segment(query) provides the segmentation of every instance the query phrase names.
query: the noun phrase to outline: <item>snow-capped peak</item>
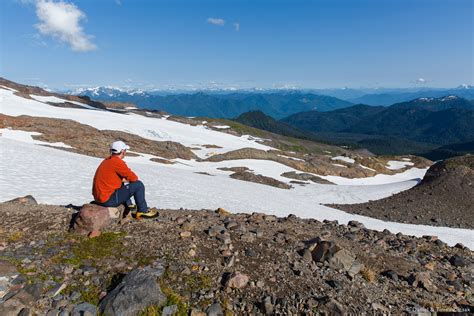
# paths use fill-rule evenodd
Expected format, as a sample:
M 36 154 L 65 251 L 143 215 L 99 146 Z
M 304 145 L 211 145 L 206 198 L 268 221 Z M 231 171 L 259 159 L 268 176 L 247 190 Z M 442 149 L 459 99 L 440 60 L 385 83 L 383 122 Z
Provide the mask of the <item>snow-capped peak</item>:
M 110 97 L 114 97 L 122 94 L 137 95 L 144 95 L 147 93 L 140 89 L 123 88 L 114 86 L 96 86 L 98 87 L 84 88 L 80 88 L 72 91 L 68 94 L 77 95 L 88 95 L 94 97 L 105 96 Z

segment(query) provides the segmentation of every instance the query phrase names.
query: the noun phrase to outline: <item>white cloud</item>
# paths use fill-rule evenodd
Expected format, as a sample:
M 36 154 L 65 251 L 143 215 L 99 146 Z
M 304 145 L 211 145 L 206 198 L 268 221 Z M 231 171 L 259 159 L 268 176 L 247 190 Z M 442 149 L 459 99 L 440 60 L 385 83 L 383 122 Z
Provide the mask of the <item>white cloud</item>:
M 236 32 L 237 30 L 237 33 L 240 29 L 240 23 L 239 22 L 235 22 L 233 25 Z
M 420 84 L 426 83 L 426 79 L 422 78 L 418 78 L 417 80 L 416 78 L 416 83 L 422 83 Z
M 207 23 L 220 26 L 224 26 L 225 24 L 225 20 L 224 20 L 220 18 L 208 18 L 207 21 Z
M 55 2 L 48 0 L 40 0 L 36 2 L 36 13 L 40 23 L 34 25 L 42 35 L 50 36 L 59 41 L 69 44 L 73 51 L 84 52 L 93 50 L 97 48 L 95 44 L 91 42 L 92 36 L 85 34 L 83 29 L 80 24 L 81 20 L 86 19 L 86 15 L 76 6 L 72 3 L 68 3 L 63 1 Z

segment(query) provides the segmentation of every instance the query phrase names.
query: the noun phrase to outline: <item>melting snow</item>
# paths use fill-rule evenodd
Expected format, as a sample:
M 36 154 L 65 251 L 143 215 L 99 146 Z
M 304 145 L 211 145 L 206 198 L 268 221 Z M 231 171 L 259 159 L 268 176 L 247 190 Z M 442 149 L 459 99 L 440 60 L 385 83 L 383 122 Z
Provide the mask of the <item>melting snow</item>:
M 33 139 L 32 135 L 33 136 L 41 135 L 41 133 L 35 132 L 31 132 L 18 130 L 14 130 L 8 128 L 4 129 L 0 129 L 0 137 L 7 139 L 19 141 L 32 144 L 44 145 L 56 147 L 67 148 L 74 148 L 62 142 L 51 143 Z
M 90 109 L 97 110 L 97 109 L 89 105 L 75 101 L 72 101 L 60 98 L 53 96 L 46 96 L 30 95 L 30 97 L 37 101 L 44 102 L 44 103 L 48 102 L 55 103 L 64 103 L 66 102 L 74 104 L 80 106 L 84 108 Z
M 70 119 L 80 123 L 89 125 L 101 130 L 118 130 L 135 134 L 142 137 L 159 141 L 173 141 L 178 142 L 186 146 L 196 143 L 203 145 L 211 143 L 219 146 L 223 148 L 203 149 L 194 153 L 203 159 L 208 152 L 224 153 L 229 151 L 247 147 L 264 150 L 268 150 L 273 148 L 257 143 L 259 139 L 246 135 L 239 137 L 225 133 L 197 126 L 193 126 L 169 120 L 163 120 L 131 113 L 127 114 L 108 112 L 110 111 L 85 111 L 81 109 L 72 108 L 54 107 L 50 105 L 33 100 L 27 99 L 14 95 L 11 91 L 0 89 L 0 98 L 2 98 L 2 113 L 13 116 L 26 115 L 41 117 L 47 117 L 65 119 Z
M 412 166 L 415 164 L 409 161 L 394 161 L 392 160 L 387 162 L 388 166 L 385 168 L 392 170 L 397 170 L 402 169 L 408 166 Z
M 193 165 L 197 162 L 184 161 L 187 165 L 178 164 L 166 165 L 143 160 L 138 162 L 128 158 L 129 166 L 134 170 L 147 186 L 147 199 L 150 205 L 160 208 L 170 208 L 211 209 L 222 207 L 235 212 L 263 212 L 280 216 L 285 216 L 292 213 L 304 218 L 338 220 L 341 224 L 353 219 L 364 223 L 367 228 L 379 230 L 388 229 L 394 233 L 399 232 L 411 235 L 435 235 L 452 246 L 459 241 L 472 249 L 474 245 L 471 230 L 387 222 L 358 215 L 350 214 L 321 205 L 321 203 L 359 203 L 382 198 L 409 188 L 416 184 L 415 180 L 406 180 L 416 175 L 423 176 L 424 170 L 417 169 L 396 175 L 400 181 L 376 186 L 311 184 L 288 190 L 232 179 L 227 174 L 216 171 L 216 165 L 242 164 L 242 161 L 203 165 L 199 164 L 199 170 Z M 2 149 L 0 157 L 0 184 L 2 188 L 0 192 L 0 200 L 3 201 L 24 195 L 31 194 L 41 203 L 61 204 L 66 205 L 70 203 L 77 205 L 90 201 L 92 179 L 100 159 L 0 137 L 0 145 Z M 264 168 L 276 173 L 284 170 L 284 166 L 267 161 L 250 161 L 257 174 Z M 197 171 L 209 171 L 216 175 L 211 177 L 193 173 Z M 54 170 L 51 169 L 51 161 L 54 161 Z
M 342 156 L 337 156 L 330 158 L 333 160 L 338 160 L 343 161 L 349 163 L 353 163 L 356 161 L 353 159 L 348 157 Z

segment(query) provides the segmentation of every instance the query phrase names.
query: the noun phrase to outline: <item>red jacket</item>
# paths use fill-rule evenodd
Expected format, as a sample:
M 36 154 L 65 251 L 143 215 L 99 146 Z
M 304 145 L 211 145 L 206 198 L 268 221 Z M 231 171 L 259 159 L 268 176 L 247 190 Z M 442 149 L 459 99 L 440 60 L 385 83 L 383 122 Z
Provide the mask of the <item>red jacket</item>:
M 94 177 L 92 193 L 96 202 L 102 203 L 106 202 L 115 191 L 116 190 L 121 187 L 123 178 L 129 182 L 134 182 L 138 180 L 137 176 L 126 164 L 121 158 L 115 155 L 112 155 L 105 159 L 104 159 L 97 169 Z

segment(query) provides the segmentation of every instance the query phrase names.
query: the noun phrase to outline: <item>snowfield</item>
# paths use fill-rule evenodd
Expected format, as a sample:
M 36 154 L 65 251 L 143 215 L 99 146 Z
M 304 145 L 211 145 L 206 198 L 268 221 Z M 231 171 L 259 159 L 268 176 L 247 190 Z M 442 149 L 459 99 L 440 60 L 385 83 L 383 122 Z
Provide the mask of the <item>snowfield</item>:
M 474 245 L 474 236 L 472 230 L 406 224 L 387 222 L 358 215 L 350 214 L 321 205 L 321 203 L 359 203 L 382 198 L 409 188 L 416 184 L 415 179 L 373 186 L 312 184 L 307 186 L 298 186 L 290 190 L 285 190 L 249 182 L 232 179 L 223 172 L 216 172 L 213 166 L 201 166 L 199 171 L 192 165 L 164 165 L 136 159 L 127 159 L 129 165 L 146 185 L 148 205 L 163 208 L 213 209 L 222 207 L 233 212 L 263 212 L 280 216 L 292 214 L 305 218 L 336 220 L 343 224 L 351 220 L 361 221 L 367 228 L 379 230 L 388 229 L 394 233 L 399 232 L 409 235 L 436 235 L 441 239 L 451 245 L 461 242 L 472 249 Z M 67 152 L 52 148 L 2 137 L 0 139 L 1 152 L 0 159 L 0 184 L 2 188 L 0 192 L 0 201 L 4 201 L 17 197 L 31 194 L 41 203 L 65 205 L 69 204 L 80 205 L 92 199 L 91 188 L 93 175 L 101 159 Z M 266 165 L 267 161 L 254 161 L 254 169 L 265 168 L 273 169 L 274 165 Z M 194 172 L 207 170 L 213 172 L 215 176 L 201 175 Z M 54 170 L 50 167 L 54 163 Z
M 193 152 L 198 156 L 204 158 L 211 154 L 222 153 L 246 147 L 267 150 L 272 148 L 258 143 L 259 139 L 250 137 L 246 135 L 239 137 L 212 130 L 204 126 L 193 126 L 169 120 L 160 120 L 131 113 L 123 114 L 100 110 L 91 111 L 82 109 L 56 107 L 34 100 L 24 98 L 14 95 L 14 91 L 8 90 L 0 89 L 0 96 L 1 112 L 7 115 L 14 116 L 27 115 L 32 116 L 74 120 L 82 124 L 86 124 L 101 130 L 117 130 L 138 135 L 145 138 L 160 141 L 175 141 L 189 147 L 196 147 L 196 144 L 201 145 L 210 144 L 219 146 L 223 148 L 202 148 Z
M 217 168 L 245 166 L 257 173 L 288 183 L 291 179 L 279 176 L 284 172 L 299 171 L 274 161 L 247 159 L 217 162 L 201 162 L 175 159 L 175 164 L 170 165 L 151 162 L 152 155 L 142 155 L 138 157 L 127 157 L 126 161 L 146 185 L 148 205 L 163 208 L 213 209 L 221 207 L 233 212 L 262 212 L 279 216 L 294 214 L 300 217 L 333 220 L 346 223 L 350 220 L 361 221 L 367 228 L 379 230 L 387 229 L 395 233 L 399 232 L 409 235 L 434 235 L 451 245 L 461 242 L 472 249 L 474 245 L 474 232 L 470 230 L 387 222 L 358 215 L 351 214 L 321 205 L 332 203 L 360 203 L 383 198 L 413 187 L 424 175 L 426 169 L 411 168 L 395 175 L 378 175 L 370 178 L 350 179 L 334 176 L 322 177 L 338 185 L 317 184 L 309 182 L 304 186 L 294 184 L 294 189 L 288 190 L 232 179 L 229 172 Z M 82 205 L 92 199 L 91 189 L 93 176 L 101 159 L 73 153 L 52 147 L 68 147 L 61 143 L 52 144 L 31 139 L 33 132 L 2 129 L 0 140 L 0 202 L 30 194 L 41 203 Z M 239 137 L 212 130 L 203 126 L 193 126 L 164 119 L 151 118 L 133 114 L 121 114 L 98 110 L 55 107 L 39 101 L 27 99 L 14 95 L 12 90 L 0 89 L 0 109 L 3 114 L 14 116 L 23 115 L 69 119 L 101 129 L 120 130 L 158 141 L 169 140 L 191 147 L 213 144 L 224 148 L 203 148 L 194 151 L 199 157 L 247 147 L 267 150 L 271 148 L 258 143 L 259 139 L 248 135 Z M 197 174 L 203 171 L 211 175 Z

